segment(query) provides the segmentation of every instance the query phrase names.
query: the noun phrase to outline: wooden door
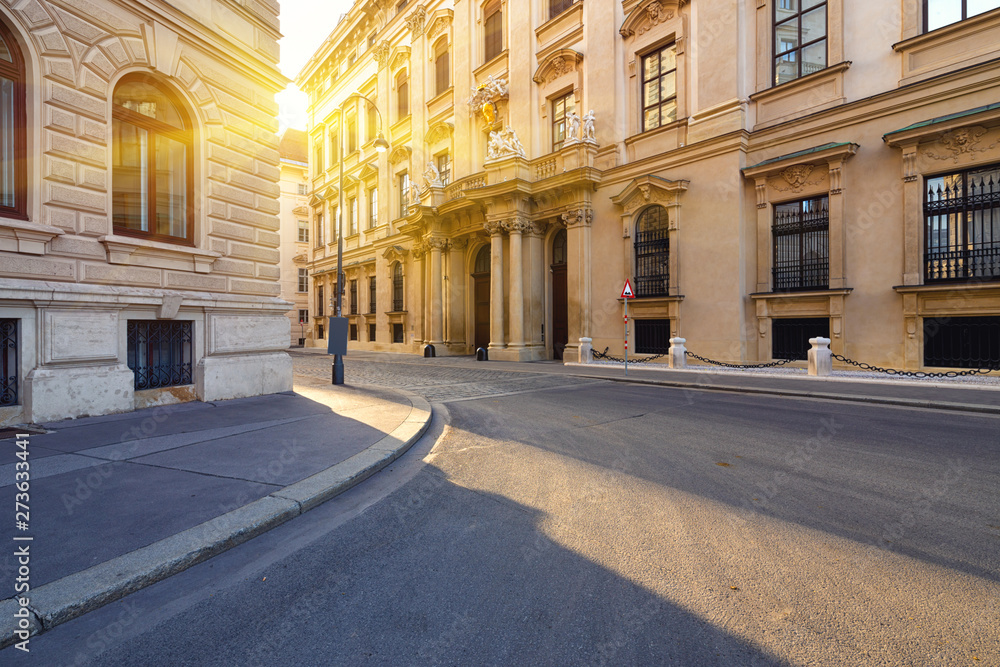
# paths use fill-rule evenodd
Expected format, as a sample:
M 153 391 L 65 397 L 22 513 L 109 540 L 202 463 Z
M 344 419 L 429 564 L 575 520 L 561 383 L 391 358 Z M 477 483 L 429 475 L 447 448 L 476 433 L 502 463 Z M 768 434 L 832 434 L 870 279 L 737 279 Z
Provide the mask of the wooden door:
M 568 341 L 568 304 L 567 281 L 567 239 L 565 230 L 560 230 L 554 238 L 552 255 L 553 259 L 552 269 L 552 339 L 554 359 L 563 360 L 563 353 Z

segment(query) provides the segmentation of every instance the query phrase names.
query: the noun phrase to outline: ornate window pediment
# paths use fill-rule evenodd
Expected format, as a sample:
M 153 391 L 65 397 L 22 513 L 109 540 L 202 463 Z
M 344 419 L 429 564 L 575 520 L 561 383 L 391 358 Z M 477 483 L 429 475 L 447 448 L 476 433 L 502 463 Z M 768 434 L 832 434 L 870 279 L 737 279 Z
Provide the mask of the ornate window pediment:
M 390 62 L 390 69 L 394 71 L 401 69 L 408 66 L 410 57 L 410 47 L 406 46 L 398 46 L 393 50 Z
M 548 55 L 534 72 L 533 79 L 537 84 L 552 82 L 566 74 L 576 71 L 583 59 L 583 55 L 571 49 L 560 49 Z
M 425 142 L 428 144 L 433 144 L 440 141 L 451 138 L 454 128 L 454 124 L 442 121 L 432 125 L 425 136 Z
M 389 155 L 389 160 L 391 164 L 395 165 L 409 160 L 413 149 L 408 146 L 397 146 Z
M 690 181 L 684 180 L 671 180 L 651 175 L 634 179 L 621 193 L 611 198 L 613 203 L 622 208 L 625 213 L 631 214 L 643 206 L 657 204 L 664 206 L 679 206 L 682 193 L 687 190 Z M 674 225 L 676 221 L 672 220 L 670 224 Z
M 382 254 L 383 258 L 389 263 L 399 262 L 402 263 L 409 251 L 404 247 L 397 245 L 391 245 L 385 249 L 385 250 Z
M 657 25 L 671 20 L 678 16 L 680 8 L 687 0 L 650 0 L 646 2 L 642 2 L 633 8 L 626 18 L 619 32 L 626 39 L 635 35 L 641 36 Z
M 756 182 L 758 208 L 766 207 L 768 202 L 794 199 L 802 195 L 824 193 L 837 194 L 841 192 L 841 174 L 843 162 L 855 153 L 859 147 L 857 143 L 845 142 L 841 143 L 831 143 L 766 160 L 743 169 L 744 176 Z
M 446 33 L 452 23 L 454 13 L 452 9 L 442 9 L 432 14 L 428 20 L 429 27 L 426 33 L 428 38 L 432 40 L 436 39 L 441 34 Z

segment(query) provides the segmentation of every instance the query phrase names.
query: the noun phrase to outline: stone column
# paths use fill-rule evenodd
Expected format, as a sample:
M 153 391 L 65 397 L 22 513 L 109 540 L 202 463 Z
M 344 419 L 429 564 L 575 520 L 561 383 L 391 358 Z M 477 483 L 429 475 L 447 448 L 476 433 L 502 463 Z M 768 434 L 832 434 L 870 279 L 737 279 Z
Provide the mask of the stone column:
M 509 311 L 510 323 L 509 327 L 510 337 L 509 348 L 521 348 L 525 347 L 524 332 L 524 285 L 522 251 L 522 232 L 530 230 L 530 223 L 526 220 L 519 218 L 514 218 L 503 223 L 509 234 L 510 254 L 510 278 Z
M 591 291 L 590 286 L 591 267 L 590 262 L 590 229 L 593 219 L 593 211 L 586 208 L 567 211 L 560 217 L 567 228 L 568 258 L 568 341 L 564 358 L 578 357 L 579 339 L 585 337 L 591 337 L 590 324 L 591 315 L 590 310 Z
M 414 298 L 414 303 L 406 309 L 414 314 L 412 324 L 417 325 L 415 332 L 415 340 L 422 342 L 427 342 L 429 334 L 428 302 L 425 289 L 427 268 L 428 262 L 426 258 L 426 247 L 421 241 L 413 246 L 412 254 L 417 263 L 412 282 L 417 283 L 411 286 L 410 291 Z M 416 296 L 419 296 L 419 302 L 417 302 Z
M 456 351 L 466 352 L 465 346 L 468 339 L 466 333 L 466 283 L 469 279 L 467 267 L 465 263 L 466 255 L 465 250 L 469 244 L 467 238 L 451 239 L 451 247 L 448 254 L 448 260 L 446 264 L 449 268 L 447 285 L 445 287 L 445 299 L 447 307 L 447 340 Z
M 544 239 L 548 225 L 544 223 L 534 222 L 527 240 L 528 250 L 528 258 L 526 270 L 527 280 L 526 296 L 528 305 L 526 317 L 526 325 L 529 329 L 526 336 L 528 344 L 536 348 L 537 358 L 545 358 L 545 350 L 542 338 L 542 327 L 545 321 L 545 299 L 546 277 L 548 273 L 548 268 L 545 264 Z
M 429 238 L 427 242 L 430 254 L 430 344 L 437 346 L 443 345 L 443 281 L 442 252 L 446 243 L 445 239 Z
M 491 308 L 489 349 L 501 349 L 505 348 L 504 325 L 503 253 L 503 224 L 497 221 L 484 223 L 484 227 L 491 236 Z

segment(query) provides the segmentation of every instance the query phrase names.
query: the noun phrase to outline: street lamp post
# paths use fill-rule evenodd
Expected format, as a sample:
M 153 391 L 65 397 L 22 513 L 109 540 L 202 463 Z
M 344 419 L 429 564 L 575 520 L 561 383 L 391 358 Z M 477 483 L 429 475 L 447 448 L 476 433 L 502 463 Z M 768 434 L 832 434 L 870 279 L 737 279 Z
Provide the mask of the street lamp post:
M 383 153 L 390 147 L 382 132 L 382 118 L 377 106 L 367 97 L 359 93 L 352 93 L 340 104 L 339 111 L 339 175 L 337 225 L 338 244 L 337 249 L 337 278 L 335 315 L 338 320 L 342 320 L 342 298 L 344 290 L 343 255 L 343 223 L 344 201 L 343 186 L 345 127 L 344 110 L 347 103 L 358 98 L 363 99 L 375 109 L 379 123 L 379 129 L 374 144 L 377 152 Z M 344 371 L 343 354 L 334 354 L 334 361 L 332 371 L 332 384 L 339 385 L 344 384 Z M 334 333 L 333 316 L 329 326 L 330 336 Z M 346 340 L 343 346 L 346 350 Z

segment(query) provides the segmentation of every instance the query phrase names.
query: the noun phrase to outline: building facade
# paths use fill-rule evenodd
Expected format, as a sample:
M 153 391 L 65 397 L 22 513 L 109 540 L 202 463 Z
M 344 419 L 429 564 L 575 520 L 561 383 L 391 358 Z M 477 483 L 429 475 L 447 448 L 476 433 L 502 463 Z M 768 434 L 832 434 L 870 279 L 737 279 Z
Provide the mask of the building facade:
M 663 353 L 671 336 L 685 337 L 690 351 L 725 362 L 758 362 L 803 356 L 809 336 L 829 335 L 833 352 L 867 363 L 913 370 L 1000 364 L 1000 71 L 1000 3 L 937 0 L 867 3 L 856 0 L 761 0 L 751 4 L 728 0 L 564 0 L 368 1 L 356 3 L 297 78 L 310 97 L 311 220 L 310 285 L 315 345 L 324 344 L 323 325 L 336 289 L 336 250 L 341 154 L 343 148 L 345 302 L 355 348 L 416 352 L 430 343 L 438 354 L 467 354 L 486 346 L 492 359 L 576 358 L 582 341 L 623 353 L 622 286 L 630 278 L 638 296 L 630 305 L 630 353 Z M 376 154 L 373 141 L 381 129 L 392 147 Z
M 290 390 L 288 303 L 278 298 L 278 152 L 274 95 L 287 83 L 277 70 L 278 4 L 271 1 L 220 0 L 171 6 L 163 3 L 94 1 L 81 4 L 32 0 L 0 4 L 0 154 L 0 317 L 2 376 L 0 423 L 24 423 L 126 411 L 143 406 L 194 399 L 215 400 Z
M 290 346 L 305 346 L 309 321 L 308 308 L 308 271 L 307 266 L 310 229 L 311 225 L 308 205 L 309 175 L 306 133 L 290 127 L 284 131 L 279 140 L 280 168 L 280 244 L 281 298 L 293 304 L 287 315 L 291 324 Z

